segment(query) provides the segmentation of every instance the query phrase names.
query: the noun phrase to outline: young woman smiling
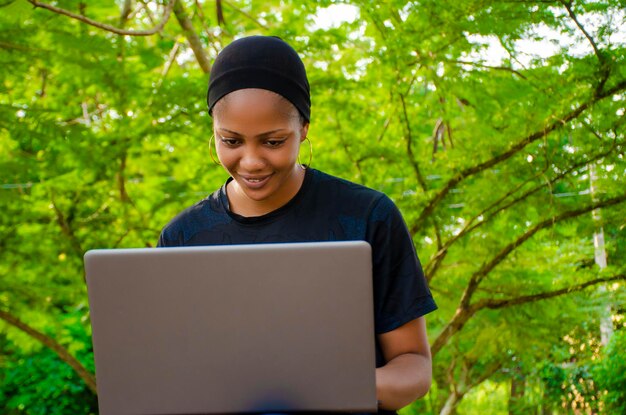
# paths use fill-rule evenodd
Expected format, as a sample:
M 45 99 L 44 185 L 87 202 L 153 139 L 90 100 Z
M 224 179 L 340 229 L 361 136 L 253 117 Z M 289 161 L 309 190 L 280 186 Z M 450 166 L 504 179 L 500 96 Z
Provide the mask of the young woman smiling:
M 372 246 L 372 252 L 376 345 L 376 384 L 381 413 L 392 413 L 427 393 L 432 377 L 430 348 L 427 339 L 424 315 L 436 309 L 414 249 L 410 235 L 398 209 L 388 197 L 377 191 L 332 176 L 298 163 L 299 148 L 307 138 L 311 106 L 309 85 L 304 66 L 298 55 L 287 43 L 276 37 L 253 36 L 234 41 L 220 52 L 211 71 L 207 102 L 213 120 L 214 146 L 219 162 L 231 176 L 223 186 L 206 198 L 182 212 L 164 228 L 158 246 L 205 245 L 351 240 L 365 240 Z
M 297 162 L 301 142 L 305 140 L 308 132 L 308 123 L 303 123 L 295 107 L 276 93 L 263 89 L 250 88 L 233 91 L 216 103 L 213 111 L 216 151 L 221 164 L 229 173 L 233 179 L 226 187 L 232 211 L 243 216 L 260 216 L 281 207 L 294 197 L 302 185 L 305 174 L 304 170 Z

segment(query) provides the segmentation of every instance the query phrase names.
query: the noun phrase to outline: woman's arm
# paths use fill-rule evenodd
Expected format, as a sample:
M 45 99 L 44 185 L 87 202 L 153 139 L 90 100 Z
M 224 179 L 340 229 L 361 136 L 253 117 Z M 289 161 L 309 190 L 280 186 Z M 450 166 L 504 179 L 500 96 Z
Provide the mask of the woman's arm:
M 425 318 L 420 317 L 405 324 L 397 329 L 379 335 L 378 339 L 386 362 L 385 366 L 376 369 L 376 379 L 377 397 L 381 409 L 394 410 L 400 409 L 426 394 L 431 386 L 432 374 L 432 366 L 430 348 L 427 337 Z

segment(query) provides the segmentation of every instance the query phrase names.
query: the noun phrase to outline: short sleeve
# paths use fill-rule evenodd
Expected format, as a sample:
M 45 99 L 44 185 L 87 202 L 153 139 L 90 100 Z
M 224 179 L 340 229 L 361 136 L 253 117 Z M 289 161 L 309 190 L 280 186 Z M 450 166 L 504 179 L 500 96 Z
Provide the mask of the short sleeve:
M 166 247 L 171 246 L 171 245 L 166 238 L 164 234 L 164 232 L 161 232 L 157 243 L 157 247 Z
M 177 222 L 173 221 L 166 225 L 163 229 L 160 235 L 157 243 L 157 247 L 172 247 L 183 246 L 184 244 L 181 239 L 181 235 L 177 228 L 176 223 Z
M 436 305 L 430 291 L 408 230 L 399 210 L 389 198 L 383 194 L 370 213 L 367 234 L 367 238 L 372 248 L 375 327 L 376 333 L 381 334 L 393 330 L 414 319 L 422 316 L 437 309 Z

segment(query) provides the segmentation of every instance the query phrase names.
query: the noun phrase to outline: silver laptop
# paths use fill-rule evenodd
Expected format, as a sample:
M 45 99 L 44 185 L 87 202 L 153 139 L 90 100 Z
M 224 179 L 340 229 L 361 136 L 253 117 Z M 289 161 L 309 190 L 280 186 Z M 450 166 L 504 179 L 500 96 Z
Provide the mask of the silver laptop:
M 244 245 L 150 249 L 91 250 L 84 255 L 90 307 L 100 414 L 178 414 L 325 411 L 376 412 L 375 361 L 371 252 L 367 242 L 322 242 L 308 243 Z

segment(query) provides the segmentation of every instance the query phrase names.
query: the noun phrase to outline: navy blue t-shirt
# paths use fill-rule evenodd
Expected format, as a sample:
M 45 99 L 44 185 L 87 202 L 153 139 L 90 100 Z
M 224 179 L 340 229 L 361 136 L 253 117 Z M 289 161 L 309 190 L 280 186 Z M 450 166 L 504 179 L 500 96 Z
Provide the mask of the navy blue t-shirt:
M 158 243 L 160 247 L 206 245 L 332 241 L 365 240 L 372 246 L 375 329 L 377 334 L 388 332 L 437 308 L 429 290 L 409 233 L 401 214 L 393 202 L 381 192 L 308 168 L 301 189 L 288 203 L 276 210 L 258 217 L 243 217 L 230 211 L 226 190 L 227 183 L 208 197 L 180 213 L 163 229 Z M 376 367 L 384 366 L 385 362 L 379 345 L 376 340 Z

